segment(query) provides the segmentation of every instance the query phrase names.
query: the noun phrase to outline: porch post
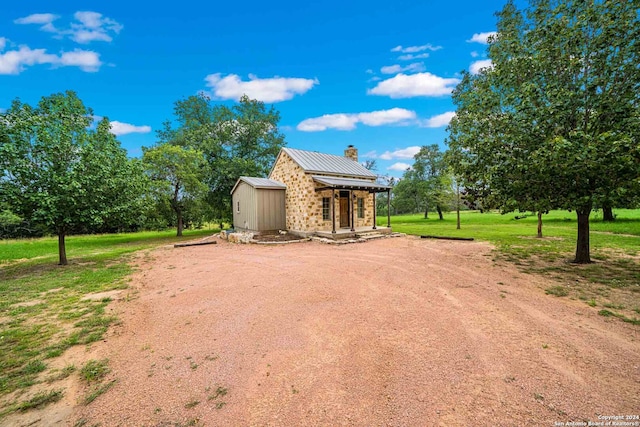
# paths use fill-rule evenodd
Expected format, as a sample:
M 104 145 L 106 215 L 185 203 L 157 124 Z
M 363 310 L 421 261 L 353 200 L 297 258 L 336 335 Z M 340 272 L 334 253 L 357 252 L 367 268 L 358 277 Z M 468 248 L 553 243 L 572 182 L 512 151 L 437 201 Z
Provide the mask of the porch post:
M 373 197 L 373 229 L 377 229 L 376 222 L 376 193 L 374 192 L 372 193 Z
M 331 202 L 332 220 L 332 234 L 336 234 L 335 215 L 335 188 L 332 188 Z
M 387 227 L 389 228 L 391 227 L 390 220 L 390 189 L 388 189 L 387 192 L 387 198 L 388 204 L 387 202 L 388 218 L 388 222 Z
M 354 211 L 354 200 L 355 194 L 352 190 L 350 193 L 351 213 L 351 232 L 355 232 L 354 224 L 355 220 Z

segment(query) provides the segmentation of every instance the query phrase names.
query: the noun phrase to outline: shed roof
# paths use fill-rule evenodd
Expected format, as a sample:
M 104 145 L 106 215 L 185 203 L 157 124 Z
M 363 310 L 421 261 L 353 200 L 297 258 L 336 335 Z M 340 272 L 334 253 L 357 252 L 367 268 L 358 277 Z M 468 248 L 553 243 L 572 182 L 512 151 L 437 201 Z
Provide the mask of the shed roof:
M 376 174 L 370 171 L 358 162 L 348 158 L 341 156 L 289 148 L 282 148 L 281 151 L 287 153 L 305 172 L 367 178 L 376 178 Z
M 253 177 L 241 176 L 236 183 L 231 191 L 232 194 L 240 182 L 242 181 L 255 188 L 262 189 L 286 189 L 286 185 L 277 181 L 266 178 Z
M 366 180 L 345 178 L 337 178 L 313 175 L 312 178 L 319 183 L 326 186 L 325 188 L 347 189 L 366 190 L 377 192 L 385 191 L 391 188 L 390 186 L 380 184 Z

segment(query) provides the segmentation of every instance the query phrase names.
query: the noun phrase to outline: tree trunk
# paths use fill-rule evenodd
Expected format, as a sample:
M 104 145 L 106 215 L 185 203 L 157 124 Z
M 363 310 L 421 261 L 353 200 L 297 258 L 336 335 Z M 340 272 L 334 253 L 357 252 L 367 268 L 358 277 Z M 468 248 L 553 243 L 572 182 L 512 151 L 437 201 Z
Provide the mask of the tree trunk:
M 608 204 L 603 204 L 602 211 L 603 209 L 603 221 L 611 222 L 615 220 L 612 209 L 612 206 Z
M 591 263 L 590 254 L 589 231 L 589 216 L 592 209 L 589 208 L 577 210 L 578 227 L 576 251 L 575 260 L 572 262 L 582 264 Z
M 456 205 L 457 221 L 457 225 L 456 229 L 460 229 L 460 188 L 458 183 L 457 186 L 457 201 Z
M 58 238 L 59 260 L 59 265 L 68 265 L 68 262 L 66 254 L 65 237 L 65 232 L 66 231 L 62 230 L 58 232 Z
M 436 206 L 437 212 L 439 216 L 439 220 L 443 220 L 443 213 L 440 205 L 437 204 Z
M 425 209 L 424 219 L 428 219 L 428 204 L 426 204 Z
M 183 216 L 182 209 L 183 207 L 179 200 L 180 182 L 176 182 L 174 186 L 174 191 L 173 200 L 171 201 L 171 205 L 177 216 L 177 237 L 181 237 L 183 234 Z
M 538 220 L 537 231 L 537 236 L 538 238 L 542 238 L 543 237 L 542 232 L 542 213 L 543 212 L 539 211 L 537 213 Z
M 176 210 L 177 216 L 177 237 L 181 237 L 183 234 L 183 217 L 181 208 Z

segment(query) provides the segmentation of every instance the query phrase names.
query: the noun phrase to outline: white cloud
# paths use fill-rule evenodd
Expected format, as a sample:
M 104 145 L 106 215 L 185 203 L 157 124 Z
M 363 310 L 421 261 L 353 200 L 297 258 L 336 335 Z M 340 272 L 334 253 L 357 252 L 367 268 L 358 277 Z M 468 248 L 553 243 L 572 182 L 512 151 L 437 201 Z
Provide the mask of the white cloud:
M 109 42 L 113 40 L 113 36 L 118 34 L 122 30 L 123 26 L 111 18 L 108 18 L 97 12 L 87 11 L 79 11 L 74 14 L 76 22 L 72 22 L 69 29 L 63 29 L 57 28 L 53 25 L 53 21 L 58 20 L 60 16 L 49 13 L 34 14 L 14 20 L 15 24 L 36 24 L 41 25 L 40 29 L 44 31 L 55 33 L 57 37 L 62 37 L 67 36 L 74 41 L 78 43 L 85 44 L 95 41 L 102 41 Z
M 111 18 L 104 17 L 100 13 L 89 11 L 79 11 L 74 14 L 75 19 L 80 23 L 72 23 L 69 32 L 71 39 L 79 43 L 86 44 L 92 41 L 102 41 L 109 42 L 113 40 L 112 36 L 118 34 L 122 30 L 123 26 Z
M 412 63 L 404 67 L 400 65 L 396 64 L 382 67 L 380 71 L 384 74 L 395 74 L 407 71 L 410 72 L 420 72 L 425 70 L 425 67 L 423 63 Z
M 378 157 L 383 160 L 402 159 L 411 159 L 419 152 L 420 148 L 419 146 L 411 146 L 406 148 L 393 151 L 394 152 L 386 151 Z
M 383 110 L 358 114 L 359 121 L 368 126 L 379 126 L 388 124 L 399 123 L 416 118 L 416 112 L 400 108 L 393 108 L 388 110 Z
M 238 75 L 232 74 L 222 77 L 221 73 L 209 74 L 205 79 L 207 86 L 212 88 L 212 92 L 215 97 L 221 99 L 228 99 L 239 100 L 241 96 L 246 94 L 249 98 L 256 99 L 268 103 L 273 103 L 291 99 L 296 95 L 303 94 L 310 90 L 314 85 L 319 84 L 318 79 L 291 78 L 277 77 L 261 79 L 254 75 L 249 74 L 249 81 L 242 81 Z
M 314 118 L 305 119 L 297 125 L 297 130 L 308 132 L 324 131 L 328 129 L 345 130 L 353 130 L 358 123 L 373 127 L 391 124 L 401 124 L 405 123 L 409 120 L 414 120 L 416 117 L 416 112 L 400 108 L 394 108 L 392 109 L 361 113 L 345 113 L 329 114 Z
M 55 55 L 47 54 L 45 49 L 37 49 L 33 50 L 25 46 L 23 46 L 18 50 L 9 51 L 0 55 L 0 74 L 18 74 L 25 68 L 23 67 L 38 64 L 54 63 L 59 58 Z
M 130 124 L 117 121 L 110 121 L 111 129 L 111 133 L 117 136 L 133 133 L 147 133 L 151 132 L 151 127 L 146 125 L 141 126 L 137 126 Z
M 388 96 L 392 98 L 404 98 L 422 96 L 438 96 L 449 95 L 460 80 L 456 78 L 443 78 L 427 72 L 410 75 L 399 74 L 391 78 L 384 80 L 379 83 L 372 89 L 368 90 L 367 94 L 376 95 Z
M 375 158 L 377 157 L 377 153 L 376 150 L 372 150 L 362 155 L 362 157 L 367 158 Z
M 47 53 L 45 49 L 32 49 L 27 46 L 20 46 L 19 50 L 13 50 L 0 54 L 0 74 L 18 74 L 26 68 L 24 67 L 40 64 L 49 64 L 54 67 L 65 66 L 75 66 L 79 67 L 84 71 L 90 72 L 97 71 L 102 64 L 97 53 L 92 51 L 76 50 L 69 52 L 61 52 L 60 56 Z
M 3 37 L 0 37 L 0 52 L 1 52 L 5 49 L 6 45 L 7 39 Z
M 52 23 L 55 20 L 59 18 L 59 16 L 54 14 L 48 13 L 38 13 L 14 20 L 14 23 L 19 24 L 36 24 L 45 26 Z
M 387 168 L 387 170 L 398 171 L 406 171 L 406 170 L 411 168 L 411 165 L 410 165 L 406 163 L 398 162 L 399 163 L 395 163 Z
M 435 51 L 442 49 L 442 46 L 434 46 L 430 44 L 424 44 L 426 45 L 404 47 L 400 45 L 395 47 L 391 49 L 391 52 L 412 53 L 416 53 L 421 52 L 426 50 Z
M 494 31 L 490 32 L 475 33 L 467 42 L 474 42 L 484 44 L 488 44 L 488 39 L 490 36 L 494 36 L 498 33 Z
M 476 61 L 471 64 L 469 69 L 472 74 L 477 74 L 484 68 L 493 68 L 493 64 L 491 60 L 490 59 L 486 59 L 484 60 L 480 60 Z
M 60 31 L 53 25 L 53 21 L 59 19 L 59 16 L 54 14 L 48 13 L 37 13 L 25 17 L 14 20 L 14 23 L 24 25 L 28 24 L 32 24 L 41 25 L 39 30 L 56 33 Z
M 435 128 L 447 126 L 453 117 L 455 116 L 455 112 L 446 112 L 441 114 L 437 115 L 423 121 L 422 120 L 421 127 Z
M 62 53 L 59 59 L 59 64 L 63 66 L 79 66 L 83 71 L 90 72 L 94 72 L 98 70 L 102 64 L 97 53 L 96 52 L 76 49 L 74 51 Z
M 306 119 L 301 122 L 297 125 L 297 129 L 301 131 L 308 132 L 324 131 L 328 129 L 345 130 L 354 130 L 358 121 L 357 114 L 345 114 L 339 113 L 337 114 L 327 114 L 319 117 Z
M 427 58 L 429 57 L 429 53 L 421 53 L 423 54 L 418 54 L 416 55 L 412 54 L 408 54 L 402 55 L 398 57 L 398 60 L 407 61 L 418 59 L 422 59 Z
M 475 58 L 479 56 L 479 53 L 477 51 L 473 51 L 470 53 L 471 57 Z

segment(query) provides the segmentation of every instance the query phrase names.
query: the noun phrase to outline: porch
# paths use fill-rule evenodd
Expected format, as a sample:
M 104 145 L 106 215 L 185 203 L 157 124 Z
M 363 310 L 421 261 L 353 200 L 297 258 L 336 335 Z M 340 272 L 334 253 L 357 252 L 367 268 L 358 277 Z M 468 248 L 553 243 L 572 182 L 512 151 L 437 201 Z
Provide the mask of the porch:
M 333 239 L 356 237 L 365 233 L 387 234 L 391 233 L 390 212 L 390 195 L 391 187 L 371 181 L 360 179 L 330 177 L 313 175 L 313 179 L 317 185 L 315 192 L 330 190 L 331 196 L 324 199 L 329 200 L 332 227 L 332 231 L 316 231 L 316 235 Z M 355 202 L 365 200 L 358 198 L 357 191 L 372 194 L 372 226 L 357 226 L 355 214 Z M 377 227 L 376 193 L 387 192 L 387 227 Z M 340 218 L 336 223 L 336 201 L 339 201 Z M 364 205 L 359 206 L 359 215 Z

